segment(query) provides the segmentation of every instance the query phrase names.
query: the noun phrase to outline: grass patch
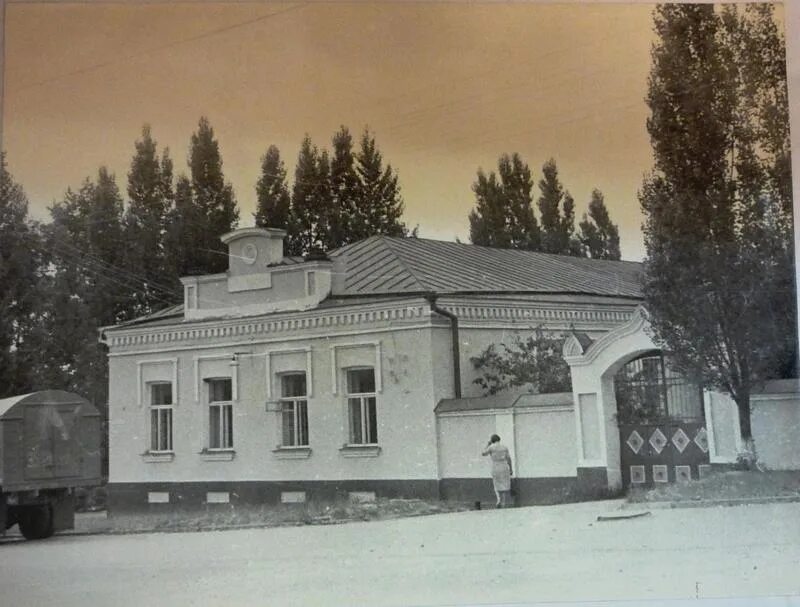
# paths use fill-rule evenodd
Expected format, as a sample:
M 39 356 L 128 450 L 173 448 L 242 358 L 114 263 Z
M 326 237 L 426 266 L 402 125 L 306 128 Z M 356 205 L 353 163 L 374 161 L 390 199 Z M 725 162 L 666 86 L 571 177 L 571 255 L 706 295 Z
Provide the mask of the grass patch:
M 680 483 L 676 482 L 648 488 L 632 488 L 628 494 L 628 501 L 637 503 L 721 500 L 759 499 L 777 497 L 800 497 L 800 471 L 769 471 L 765 472 L 746 470 L 748 471 L 736 471 L 716 472 L 703 479 Z

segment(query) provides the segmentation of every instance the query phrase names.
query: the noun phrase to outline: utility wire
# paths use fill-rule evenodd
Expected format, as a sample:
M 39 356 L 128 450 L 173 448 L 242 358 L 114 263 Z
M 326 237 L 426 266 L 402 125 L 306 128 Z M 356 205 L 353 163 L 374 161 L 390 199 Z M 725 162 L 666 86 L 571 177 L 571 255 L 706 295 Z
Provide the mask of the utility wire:
M 48 249 L 45 243 L 33 243 L 32 247 L 37 247 L 43 252 L 49 252 L 55 255 L 68 264 L 88 272 L 96 277 L 113 283 L 133 291 L 139 291 L 143 285 L 147 286 L 149 282 L 130 276 L 126 276 L 126 272 L 120 268 L 94 260 L 88 255 L 73 247 L 64 246 L 64 243 L 58 243 Z M 150 296 L 160 302 L 175 305 L 175 300 L 179 295 L 178 290 L 171 290 L 162 294 L 150 293 Z M 170 296 L 174 299 L 165 299 L 165 296 Z
M 156 53 L 182 45 L 225 33 L 274 18 L 283 14 L 306 7 L 308 4 L 298 4 L 293 6 L 244 21 L 212 30 L 193 36 L 178 40 L 128 55 L 112 59 L 38 81 L 20 86 L 17 90 L 26 90 L 39 87 L 75 76 L 99 70 L 113 65 Z
M 46 242 L 37 241 L 35 235 L 29 234 L 34 246 L 45 252 L 51 252 L 67 263 L 91 273 L 96 276 L 110 281 L 118 285 L 136 292 L 140 292 L 142 286 L 150 288 L 149 297 L 173 307 L 183 301 L 183 294 L 181 290 L 165 286 L 151 280 L 144 276 L 102 260 L 83 251 L 55 235 L 50 239 L 53 246 L 49 249 Z M 199 301 L 227 306 L 227 302 L 200 296 Z M 227 253 L 197 247 L 191 250 L 200 251 L 207 251 L 223 255 Z
M 118 274 L 122 277 L 158 290 L 167 295 L 174 296 L 179 295 L 179 290 L 173 287 L 169 287 L 154 281 L 141 274 L 137 274 L 127 269 L 112 264 L 82 250 L 70 243 L 65 239 L 53 233 L 46 235 L 44 239 L 39 239 L 31 233 L 29 237 L 35 245 L 41 245 L 41 250 L 54 252 L 59 255 L 58 248 L 63 252 L 69 254 L 80 262 L 82 267 L 88 267 L 88 263 L 93 263 L 102 270 Z M 51 250 L 47 245 L 53 245 Z
M 99 278 L 106 280 L 130 290 L 137 291 L 141 285 L 128 279 L 123 276 L 115 275 L 113 271 L 94 266 L 84 262 L 79 257 L 61 250 L 62 251 L 55 251 L 56 255 L 66 262 L 77 266 Z M 161 296 L 151 293 L 151 297 L 163 303 L 167 303 L 171 305 L 176 304 L 175 300 L 168 300 Z

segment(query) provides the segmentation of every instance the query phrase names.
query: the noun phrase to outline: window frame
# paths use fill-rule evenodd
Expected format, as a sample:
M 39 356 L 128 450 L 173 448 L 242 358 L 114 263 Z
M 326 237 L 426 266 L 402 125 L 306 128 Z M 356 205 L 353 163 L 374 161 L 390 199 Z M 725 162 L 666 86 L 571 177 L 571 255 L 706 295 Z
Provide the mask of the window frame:
M 174 439 L 173 435 L 174 421 L 174 400 L 173 385 L 171 381 L 154 381 L 147 382 L 149 398 L 149 403 L 150 446 L 147 453 L 154 454 L 174 454 Z M 164 384 L 170 386 L 169 403 L 155 403 L 155 390 L 157 386 L 163 386 Z M 162 416 L 168 419 L 167 448 L 161 448 L 162 429 L 161 426 L 163 422 Z M 154 415 L 155 413 L 156 427 L 153 427 Z
M 380 443 L 378 439 L 378 394 L 375 373 L 375 367 L 369 366 L 357 366 L 344 369 L 345 373 L 344 381 L 348 439 L 345 446 L 358 448 L 365 447 L 378 447 Z M 355 372 L 371 370 L 373 377 L 373 392 L 351 392 L 350 374 Z M 355 404 L 353 401 L 358 401 L 360 421 L 361 442 L 356 442 L 354 432 L 354 421 L 352 411 Z M 370 423 L 370 411 L 374 412 L 374 424 Z M 369 399 L 373 401 L 374 406 L 370 407 Z M 374 425 L 374 436 L 370 428 Z
M 209 452 L 229 452 L 234 450 L 233 415 L 233 377 L 209 377 L 203 379 L 206 386 L 206 397 L 208 414 L 207 421 L 207 443 L 204 449 Z M 229 381 L 231 398 L 228 400 L 212 400 L 212 382 L 217 382 L 220 381 Z M 218 409 L 218 421 L 217 419 L 218 432 L 217 441 L 220 446 L 212 446 L 213 441 L 211 416 L 213 409 Z M 226 410 L 230 412 L 226 427 Z M 227 444 L 226 438 L 230 438 L 229 444 Z
M 297 371 L 288 371 L 277 374 L 280 384 L 281 395 L 278 399 L 280 419 L 280 434 L 279 449 L 308 449 L 310 445 L 308 415 L 308 374 L 304 371 Z M 302 376 L 305 386 L 304 395 L 285 395 L 285 381 L 288 377 Z M 286 409 L 287 404 L 291 407 L 292 427 L 294 440 L 292 444 L 287 444 L 285 440 L 284 427 L 285 416 L 289 413 Z M 301 434 L 301 429 L 306 442 L 300 442 L 299 438 Z M 301 408 L 303 412 L 302 416 L 297 413 Z M 302 421 L 305 421 L 305 429 L 302 428 Z

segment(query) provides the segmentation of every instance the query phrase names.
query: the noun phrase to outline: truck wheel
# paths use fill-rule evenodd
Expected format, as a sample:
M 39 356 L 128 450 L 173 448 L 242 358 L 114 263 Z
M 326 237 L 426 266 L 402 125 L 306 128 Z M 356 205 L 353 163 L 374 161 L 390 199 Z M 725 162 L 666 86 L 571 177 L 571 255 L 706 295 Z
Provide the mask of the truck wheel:
M 22 534 L 26 539 L 32 540 L 49 538 L 54 531 L 52 512 L 50 505 L 43 506 L 31 506 L 24 509 L 19 515 L 19 527 Z

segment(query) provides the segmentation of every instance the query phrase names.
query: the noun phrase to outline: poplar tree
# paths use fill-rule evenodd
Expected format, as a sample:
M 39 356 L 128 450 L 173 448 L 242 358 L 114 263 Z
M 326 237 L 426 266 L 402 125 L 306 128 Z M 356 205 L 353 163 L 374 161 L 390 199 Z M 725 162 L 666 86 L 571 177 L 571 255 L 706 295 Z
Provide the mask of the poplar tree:
M 185 276 L 203 274 L 202 259 L 198 258 L 196 249 L 200 236 L 199 232 L 204 224 L 200 211 L 194 202 L 191 180 L 185 175 L 181 175 L 177 180 L 175 186 L 174 204 L 167 217 L 166 250 L 166 256 L 172 284 L 179 288 L 179 278 Z
M 165 241 L 168 227 L 168 217 L 172 207 L 174 196 L 172 182 L 173 166 L 167 149 L 159 158 L 156 142 L 152 138 L 149 126 L 145 125 L 142 131 L 142 138 L 135 143 L 136 150 L 128 176 L 128 192 L 129 204 L 123 221 L 127 246 L 126 266 L 131 273 L 140 276 L 141 286 L 134 295 L 137 315 L 145 314 L 162 306 L 164 296 L 177 300 L 180 291 L 172 279 Z
M 325 227 L 322 245 L 325 249 L 332 249 L 366 237 L 368 230 L 367 210 L 360 199 L 360 185 L 356 167 L 352 136 L 347 127 L 341 126 L 332 139 L 332 156 L 330 160 L 330 183 L 331 205 L 320 209 L 322 222 Z
M 286 170 L 278 148 L 272 144 L 262 159 L 261 174 L 256 186 L 257 202 L 257 209 L 254 217 L 256 225 L 260 227 L 271 227 L 283 229 L 287 229 L 288 225 L 290 208 L 290 196 L 286 181 Z
M 502 186 L 493 170 L 488 175 L 480 168 L 477 174 L 477 178 L 472 187 L 476 200 L 476 207 L 469 213 L 470 233 L 470 240 L 472 244 L 494 247 L 505 248 L 510 247 L 510 234 L 506 231 L 507 217 L 507 205 Z
M 530 170 L 517 153 L 510 156 L 504 154 L 498 161 L 498 175 L 491 171 L 488 176 L 480 169 L 477 178 L 472 187 L 476 197 L 476 207 L 470 212 L 470 241 L 478 245 L 531 250 L 538 250 L 541 243 L 541 235 L 539 226 L 533 211 L 531 194 L 533 183 Z
M 580 232 L 578 238 L 583 249 L 584 254 L 594 259 L 620 260 L 620 256 L 618 227 L 611 221 L 608 210 L 605 205 L 603 194 L 599 190 L 595 189 L 592 194 L 588 209 L 588 217 L 585 213 L 579 225 Z
M 537 204 L 540 213 L 541 225 L 541 251 L 548 253 L 580 255 L 580 246 L 574 235 L 574 200 L 569 192 L 565 191 L 558 177 L 558 172 L 555 160 L 549 159 L 542 168 L 543 177 L 538 184 L 540 192 Z
M 730 6 L 717 10 L 711 5 L 664 5 L 653 11 L 657 41 L 653 50 L 647 102 L 651 112 L 647 123 L 656 166 L 644 182 L 639 198 L 645 215 L 646 276 L 644 292 L 656 340 L 670 351 L 679 370 L 731 395 L 738 407 L 741 434 L 747 445 L 746 459 L 755 460 L 755 447 L 752 440 L 750 394 L 765 379 L 788 375 L 797 354 L 793 257 L 785 43 L 775 23 L 771 4 L 750 5 L 743 10 Z
M 408 229 L 401 219 L 404 209 L 404 203 L 401 195 L 398 177 L 390 164 L 383 166 L 383 158 L 371 133 L 366 129 L 361 138 L 359 151 L 356 156 L 357 163 L 356 170 L 358 177 L 358 216 L 364 232 L 348 236 L 351 242 L 374 235 L 402 236 L 408 235 Z
M 323 247 L 324 238 L 326 205 L 330 204 L 329 162 L 325 153 L 321 154 L 307 135 L 302 142 L 295 170 L 291 201 L 291 208 L 288 225 L 288 241 L 287 252 L 292 255 L 305 255 L 313 248 Z
M 223 165 L 218 143 L 207 117 L 202 117 L 199 122 L 197 131 L 192 135 L 189 156 L 189 163 L 192 187 L 193 202 L 197 209 L 197 218 L 200 225 L 195 225 L 193 231 L 196 239 L 190 259 L 207 273 L 216 273 L 226 271 L 228 264 L 226 248 L 220 240 L 220 236 L 236 228 L 239 216 L 235 198 L 231 184 L 225 181 L 222 167 Z

